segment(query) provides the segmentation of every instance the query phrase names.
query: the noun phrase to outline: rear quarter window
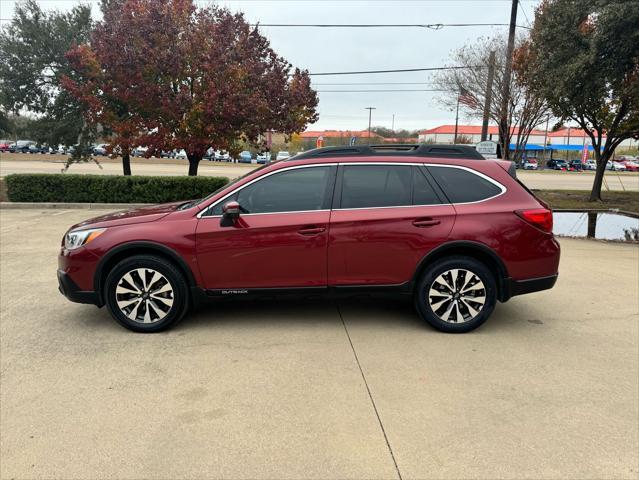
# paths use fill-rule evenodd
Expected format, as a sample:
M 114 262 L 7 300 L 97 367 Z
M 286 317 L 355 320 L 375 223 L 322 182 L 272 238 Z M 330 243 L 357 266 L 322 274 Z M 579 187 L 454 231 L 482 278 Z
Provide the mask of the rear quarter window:
M 496 184 L 481 176 L 468 170 L 452 167 L 429 166 L 428 169 L 440 187 L 448 198 L 453 203 L 464 203 L 481 201 L 499 195 L 503 190 Z

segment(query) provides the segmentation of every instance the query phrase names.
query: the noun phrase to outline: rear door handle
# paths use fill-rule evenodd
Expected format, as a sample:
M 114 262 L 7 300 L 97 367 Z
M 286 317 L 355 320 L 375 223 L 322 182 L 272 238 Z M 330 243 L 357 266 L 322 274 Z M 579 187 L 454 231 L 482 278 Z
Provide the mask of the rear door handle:
M 418 227 L 419 228 L 429 227 L 441 224 L 440 220 L 438 220 L 430 218 L 425 218 L 423 219 L 417 219 L 412 222 L 414 226 Z
M 301 228 L 298 232 L 300 234 L 306 236 L 311 236 L 319 234 L 325 231 L 326 229 L 325 227 L 317 226 L 312 225 L 314 226 L 309 226 Z

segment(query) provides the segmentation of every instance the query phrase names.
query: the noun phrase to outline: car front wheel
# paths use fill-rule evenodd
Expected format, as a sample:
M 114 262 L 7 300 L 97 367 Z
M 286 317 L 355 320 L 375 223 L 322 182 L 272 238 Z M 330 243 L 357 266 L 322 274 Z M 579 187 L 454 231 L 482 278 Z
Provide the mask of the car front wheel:
M 162 258 L 151 255 L 136 255 L 123 260 L 116 265 L 109 273 L 105 283 L 105 296 L 107 308 L 118 323 L 133 331 L 149 333 L 156 332 L 169 328 L 180 320 L 186 312 L 188 307 L 188 286 L 181 272 L 170 262 Z
M 415 294 L 415 306 L 421 317 L 437 330 L 450 333 L 460 333 L 467 332 L 476 328 L 483 324 L 491 314 L 495 306 L 497 294 L 495 280 L 491 271 L 482 263 L 473 258 L 461 256 L 453 256 L 435 262 L 425 270 L 417 284 Z

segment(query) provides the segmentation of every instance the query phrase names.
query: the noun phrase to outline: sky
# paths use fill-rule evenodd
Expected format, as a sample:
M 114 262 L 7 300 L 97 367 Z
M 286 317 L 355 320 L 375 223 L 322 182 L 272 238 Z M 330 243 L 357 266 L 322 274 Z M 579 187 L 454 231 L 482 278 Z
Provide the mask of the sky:
M 474 26 L 470 27 L 447 27 L 437 30 L 421 28 L 325 28 L 261 27 L 261 32 L 269 39 L 274 50 L 295 66 L 313 73 L 438 67 L 448 65 L 451 52 L 484 36 L 507 35 L 508 27 Z M 381 1 L 369 0 L 306 0 L 202 0 L 199 5 L 216 4 L 228 7 L 231 11 L 243 11 L 250 23 L 380 24 L 487 23 L 509 23 L 511 0 L 385 0 Z M 376 107 L 372 112 L 372 126 L 392 127 L 396 129 L 418 130 L 455 122 L 455 113 L 438 104 L 438 92 L 355 92 L 351 90 L 415 90 L 431 88 L 429 72 L 326 76 L 313 76 L 313 84 L 320 98 L 318 122 L 308 126 L 309 130 L 340 129 L 362 130 L 368 127 L 368 107 Z M 517 24 L 530 26 L 538 0 L 520 0 Z M 76 0 L 38 0 L 44 8 L 65 10 L 80 2 Z M 0 0 L 0 17 L 3 24 L 12 17 L 15 0 Z M 460 124 L 478 124 L 479 120 L 460 117 Z M 94 17 L 99 17 L 97 0 L 84 0 L 93 5 Z M 373 85 L 380 82 L 393 84 Z

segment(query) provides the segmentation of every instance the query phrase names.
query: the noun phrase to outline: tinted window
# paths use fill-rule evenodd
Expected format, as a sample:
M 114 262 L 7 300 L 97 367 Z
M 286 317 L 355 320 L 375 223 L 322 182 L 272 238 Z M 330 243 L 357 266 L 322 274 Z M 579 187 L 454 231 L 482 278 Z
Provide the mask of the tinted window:
M 483 178 L 469 171 L 457 168 L 435 167 L 430 166 L 429 170 L 450 201 L 454 203 L 459 203 L 479 201 L 499 194 L 502 190 L 494 184 Z
M 273 174 L 248 186 L 221 202 L 213 208 L 211 215 L 221 215 L 223 204 L 230 200 L 238 200 L 243 213 L 270 213 L 327 209 L 325 202 L 331 167 L 326 167 L 318 167 L 295 169 Z
M 362 165 L 360 166 L 343 166 L 341 208 L 362 208 L 411 205 L 412 201 L 411 176 L 411 166 L 393 165 Z
M 439 198 L 427 178 L 425 174 L 421 171 L 419 167 L 413 167 L 413 205 L 432 205 L 441 203 Z

